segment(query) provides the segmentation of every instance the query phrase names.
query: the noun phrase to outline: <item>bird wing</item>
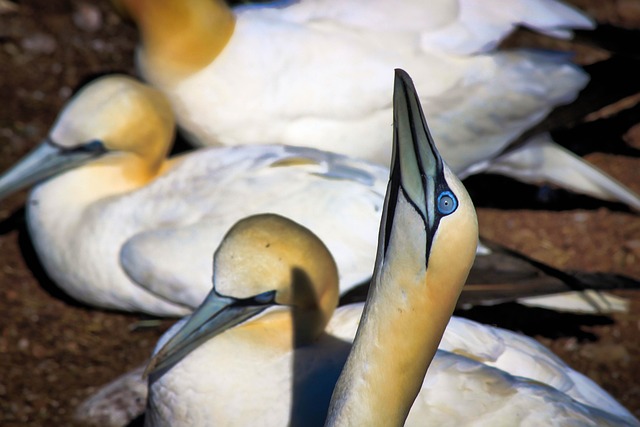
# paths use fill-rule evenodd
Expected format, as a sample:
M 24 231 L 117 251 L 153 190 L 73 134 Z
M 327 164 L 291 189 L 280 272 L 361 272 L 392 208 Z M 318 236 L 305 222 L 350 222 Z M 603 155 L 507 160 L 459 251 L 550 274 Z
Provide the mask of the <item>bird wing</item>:
M 575 400 L 569 395 L 537 381 L 515 376 L 459 354 L 438 350 L 430 367 L 422 387 L 405 423 L 406 426 L 423 426 L 426 418 L 431 423 L 441 426 L 517 426 L 530 427 L 543 425 L 556 426 L 578 425 L 594 427 L 609 426 L 638 426 L 638 421 L 622 407 L 623 414 L 617 414 L 606 411 L 601 402 L 596 407 L 583 404 Z
M 347 2 L 340 2 L 333 0 L 301 0 L 296 2 L 280 2 L 274 11 L 272 5 L 241 6 L 235 9 L 237 13 L 266 8 L 272 10 L 274 18 L 294 23 L 331 22 L 355 29 L 364 30 L 374 29 L 380 32 L 414 32 L 420 34 L 424 46 L 440 49 L 445 52 L 465 55 L 493 49 L 518 26 L 523 26 L 544 34 L 559 38 L 571 37 L 571 29 L 589 29 L 594 27 L 593 21 L 585 14 L 556 0 L 515 0 L 506 4 L 500 0 L 431 0 L 427 8 L 422 0 L 409 0 L 398 4 L 384 0 L 355 0 Z
M 389 125 L 391 121 L 391 89 L 388 83 L 390 69 L 400 67 L 411 71 L 432 130 L 447 163 L 458 174 L 476 162 L 498 154 L 515 138 L 545 117 L 554 106 L 572 101 L 588 79 L 585 73 L 570 63 L 568 54 L 519 50 L 511 52 L 484 52 L 472 55 L 459 55 L 431 45 L 418 29 L 409 27 L 396 31 L 359 30 L 321 16 L 301 22 L 285 19 L 293 8 L 301 7 L 310 2 L 301 2 L 283 9 L 255 8 L 240 14 L 234 35 L 222 55 L 208 68 L 181 83 L 173 99 L 184 127 L 191 130 L 196 138 L 232 145 L 240 143 L 280 143 L 291 145 L 303 144 L 362 157 L 386 164 L 390 158 Z M 211 104 L 214 98 L 222 107 Z
M 514 301 L 529 306 L 540 307 L 560 311 L 601 314 L 627 310 L 629 302 L 623 298 L 600 292 L 609 289 L 640 288 L 640 282 L 627 276 L 600 272 L 596 273 L 558 269 L 495 243 L 483 239 L 463 290 L 457 304 L 458 308 L 469 308 L 477 304 L 490 305 Z
M 515 377 L 520 377 L 549 386 L 582 403 L 622 417 L 633 417 L 619 403 L 592 381 L 568 366 L 543 345 L 529 337 L 496 327 L 492 327 L 457 317 L 452 317 L 438 349 L 465 356 L 470 359 L 498 369 Z
M 559 419 L 583 419 L 586 425 L 638 425 L 632 415 L 607 393 L 587 377 L 572 369 L 543 345 L 529 337 L 499 328 L 482 324 L 458 317 L 452 317 L 446 329 L 435 357 L 407 421 L 406 426 L 423 426 L 425 418 L 438 425 L 516 425 L 540 425 L 553 418 L 550 411 L 554 411 Z M 345 341 L 353 341 L 364 304 L 358 303 L 337 308 L 326 328 L 327 332 Z M 508 422 L 518 416 L 516 408 L 523 411 L 518 423 Z
M 492 160 L 483 170 L 489 172 L 515 177 L 522 181 L 532 183 L 548 182 L 584 194 L 601 199 L 613 201 L 620 201 L 627 204 L 635 210 L 640 212 L 640 196 L 624 185 L 581 158 L 553 142 L 548 134 L 544 133 L 533 137 L 524 143 Z
M 594 27 L 593 21 L 585 14 L 569 6 L 554 0 L 520 0 L 511 2 L 507 5 L 500 0 L 479 1 L 475 0 L 459 0 L 459 15 L 446 26 L 435 31 L 424 33 L 422 39 L 424 44 L 446 52 L 467 55 L 492 50 L 518 26 L 526 27 L 534 31 L 558 38 L 569 38 L 572 34 L 571 29 L 590 29 Z
M 273 146 L 218 148 L 198 151 L 179 160 L 173 170 L 134 195 L 147 199 L 147 203 L 138 202 L 146 212 L 140 212 L 141 218 L 146 218 L 147 226 L 128 240 L 121 250 L 121 264 L 131 278 L 156 294 L 192 307 L 198 306 L 211 288 L 212 255 L 228 229 L 238 220 L 250 215 L 269 212 L 289 217 L 314 231 L 326 244 L 336 260 L 343 290 L 364 281 L 370 276 L 375 256 L 375 242 L 388 173 L 385 168 L 308 148 Z
M 459 68 L 453 67 L 452 72 L 459 72 L 456 85 L 422 100 L 434 134 L 444 158 L 460 178 L 464 178 L 478 170 L 492 165 L 493 159 L 526 130 L 542 120 L 555 106 L 572 102 L 588 80 L 588 76 L 581 70 L 569 62 L 565 54 L 521 50 L 494 53 L 490 55 L 475 56 L 457 60 Z

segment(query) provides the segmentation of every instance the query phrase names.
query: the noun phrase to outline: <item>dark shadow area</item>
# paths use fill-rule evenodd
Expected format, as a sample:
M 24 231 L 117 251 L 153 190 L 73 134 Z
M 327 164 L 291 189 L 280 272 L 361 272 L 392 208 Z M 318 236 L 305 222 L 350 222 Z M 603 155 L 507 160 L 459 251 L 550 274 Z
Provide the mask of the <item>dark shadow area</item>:
M 608 59 L 583 67 L 584 71 L 589 75 L 590 81 L 572 103 L 556 107 L 545 119 L 522 134 L 509 148 L 517 146 L 532 136 L 542 132 L 565 128 L 570 128 L 581 122 L 585 116 L 604 107 L 616 102 L 621 99 L 640 92 L 640 81 L 637 77 L 640 73 L 640 60 L 619 55 L 614 55 Z
M 603 208 L 620 212 L 631 212 L 629 207 L 621 203 L 609 202 L 583 195 L 578 194 L 562 189 L 548 185 L 537 186 L 520 182 L 508 177 L 494 174 L 472 175 L 465 179 L 464 183 L 474 203 L 477 208 L 490 208 L 506 210 L 520 209 L 558 211 L 582 209 L 587 210 L 597 210 Z
M 370 281 L 366 281 L 354 287 L 345 293 L 341 294 L 339 301 L 338 306 L 348 305 L 354 303 L 365 302 L 368 294 L 369 289 Z
M 313 345 L 302 346 L 296 349 L 293 354 L 292 401 L 289 426 L 296 427 L 323 426 L 326 419 L 333 390 L 345 364 L 352 346 L 350 342 L 346 342 L 324 332 Z
M 578 155 L 583 156 L 591 153 L 598 152 L 640 158 L 640 150 L 629 146 L 623 138 L 624 134 L 632 127 L 640 121 L 640 103 L 630 108 L 625 109 L 612 116 L 588 122 L 584 122 L 569 128 L 562 128 L 552 131 L 551 135 L 554 141 Z
M 596 28 L 589 30 L 574 30 L 574 42 L 590 45 L 626 56 L 640 59 L 640 31 L 636 29 L 629 29 L 608 24 L 599 24 Z
M 127 424 L 126 427 L 144 427 L 145 418 L 145 414 L 144 413 L 140 415 Z
M 178 130 L 175 135 L 175 139 L 170 152 L 170 156 L 178 155 L 196 149 L 197 147 L 190 143 L 188 139 L 181 130 Z
M 319 298 L 306 272 L 295 267 L 292 271 L 292 301 L 296 301 L 296 306 L 292 306 L 293 328 L 293 342 L 291 388 L 291 402 L 289 426 L 298 426 L 303 427 L 324 425 L 333 391 L 351 349 L 351 344 L 326 333 L 322 332 L 316 341 L 311 343 L 307 342 L 310 336 L 309 325 L 318 324 L 318 317 L 321 313 L 318 303 Z
M 25 209 L 23 206 L 14 211 L 6 218 L 0 221 L 0 235 L 5 235 L 17 230 L 26 229 Z
M 581 341 L 593 341 L 597 339 L 596 335 L 584 330 L 583 327 L 588 326 L 609 325 L 615 323 L 610 317 L 601 315 L 564 313 L 541 308 L 528 307 L 515 303 L 506 303 L 492 306 L 476 306 L 467 310 L 455 310 L 455 315 L 483 323 L 523 333 L 530 336 L 541 336 L 554 339 L 564 337 L 574 337 Z

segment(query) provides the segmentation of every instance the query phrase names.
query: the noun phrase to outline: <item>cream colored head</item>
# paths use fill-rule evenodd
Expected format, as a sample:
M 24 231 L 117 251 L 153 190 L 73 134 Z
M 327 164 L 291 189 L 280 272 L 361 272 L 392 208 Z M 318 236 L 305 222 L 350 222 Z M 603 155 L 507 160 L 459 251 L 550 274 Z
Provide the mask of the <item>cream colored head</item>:
M 166 157 L 171 145 L 175 126 L 173 116 L 168 102 L 161 93 L 129 77 L 118 75 L 110 75 L 96 80 L 86 86 L 71 99 L 60 114 L 48 136 L 40 145 L 0 177 L 0 199 L 4 196 L 72 169 L 82 169 L 85 191 L 82 198 L 75 193 L 76 200 L 91 200 L 139 188 L 164 171 Z
M 323 331 L 338 302 L 338 276 L 336 264 L 325 245 L 311 231 L 288 219 L 274 214 L 261 214 L 243 219 L 230 229 L 214 256 L 213 289 L 189 319 L 156 353 L 147 367 L 147 372 L 158 372 L 169 368 L 202 343 L 235 326 L 245 331 L 257 326 L 258 333 L 253 336 L 254 340 L 271 337 L 262 327 L 273 327 L 282 334 L 292 333 L 294 347 L 315 341 Z M 277 305 L 289 307 L 289 310 L 267 309 Z
M 236 19 L 224 0 L 112 0 L 116 8 L 132 18 L 138 26 L 142 38 L 140 57 L 145 74 L 151 75 L 166 82 L 191 74 L 210 64 L 223 49 L 233 34 Z
M 149 179 L 157 174 L 165 160 L 173 139 L 175 124 L 170 105 L 162 93 L 129 77 L 120 75 L 111 75 L 96 80 L 81 90 L 67 105 L 59 116 L 49 135 L 51 141 L 58 146 L 67 149 L 73 149 L 94 141 L 99 141 L 108 152 L 121 153 L 125 159 L 128 155 L 135 160 L 137 171 L 128 171 L 134 175 L 142 175 Z
M 323 331 L 337 304 L 339 295 L 338 276 L 336 264 L 328 249 L 320 239 L 308 229 L 286 218 L 272 214 L 254 216 L 241 220 L 232 227 L 215 254 L 213 280 L 215 289 L 220 294 L 237 298 L 246 298 L 274 290 L 276 303 L 292 307 L 297 323 L 304 325 L 302 341 L 313 341 Z

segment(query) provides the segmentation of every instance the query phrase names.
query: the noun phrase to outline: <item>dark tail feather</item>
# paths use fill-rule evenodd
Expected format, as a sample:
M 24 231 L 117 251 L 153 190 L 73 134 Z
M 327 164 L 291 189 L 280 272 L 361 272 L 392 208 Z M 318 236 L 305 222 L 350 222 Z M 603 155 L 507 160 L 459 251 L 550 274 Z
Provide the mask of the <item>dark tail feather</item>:
M 491 254 L 477 256 L 464 289 L 458 303 L 458 308 L 466 308 L 476 305 L 491 305 L 514 301 L 521 298 L 551 294 L 570 291 L 623 289 L 640 289 L 640 281 L 622 275 L 603 273 L 592 273 L 560 270 L 533 259 L 525 255 L 494 243 L 490 243 L 483 240 L 484 244 L 492 250 Z M 597 304 L 592 304 L 597 311 Z

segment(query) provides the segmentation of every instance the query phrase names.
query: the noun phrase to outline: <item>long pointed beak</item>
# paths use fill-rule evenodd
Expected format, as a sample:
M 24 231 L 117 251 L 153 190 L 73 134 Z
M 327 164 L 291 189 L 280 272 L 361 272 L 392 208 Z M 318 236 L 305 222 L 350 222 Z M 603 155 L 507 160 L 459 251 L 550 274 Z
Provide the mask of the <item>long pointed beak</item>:
M 386 209 L 386 215 L 383 222 L 385 236 L 385 244 L 382 249 L 386 251 L 395 206 L 399 193 L 402 192 L 407 200 L 411 203 L 424 220 L 427 230 L 433 231 L 437 224 L 436 205 L 432 196 L 438 191 L 447 188 L 443 172 L 444 166 L 427 125 L 416 90 L 410 77 L 404 70 L 396 69 L 395 76 L 393 101 L 394 107 L 394 141 L 389 188 L 387 192 Z
M 425 194 L 435 194 L 435 183 L 443 178 L 443 163 L 427 125 L 417 93 L 411 78 L 405 71 L 398 69 L 395 74 L 394 95 L 394 149 L 396 156 L 394 160 L 398 164 L 391 166 L 400 168 L 402 186 L 412 201 L 420 208 L 427 206 Z M 433 212 L 423 212 L 424 216 L 433 217 Z
M 238 299 L 218 294 L 214 289 L 209 294 L 205 300 L 176 334 L 169 339 L 164 345 L 151 359 L 145 371 L 145 375 L 170 368 L 202 343 L 260 313 L 270 306 L 277 305 L 274 301 L 275 291 L 270 291 L 252 298 Z
M 101 144 L 96 141 L 83 145 L 75 149 L 66 149 L 56 145 L 49 140 L 45 140 L 13 167 L 0 177 L 0 200 L 17 191 L 64 171 L 85 163 L 107 152 Z

